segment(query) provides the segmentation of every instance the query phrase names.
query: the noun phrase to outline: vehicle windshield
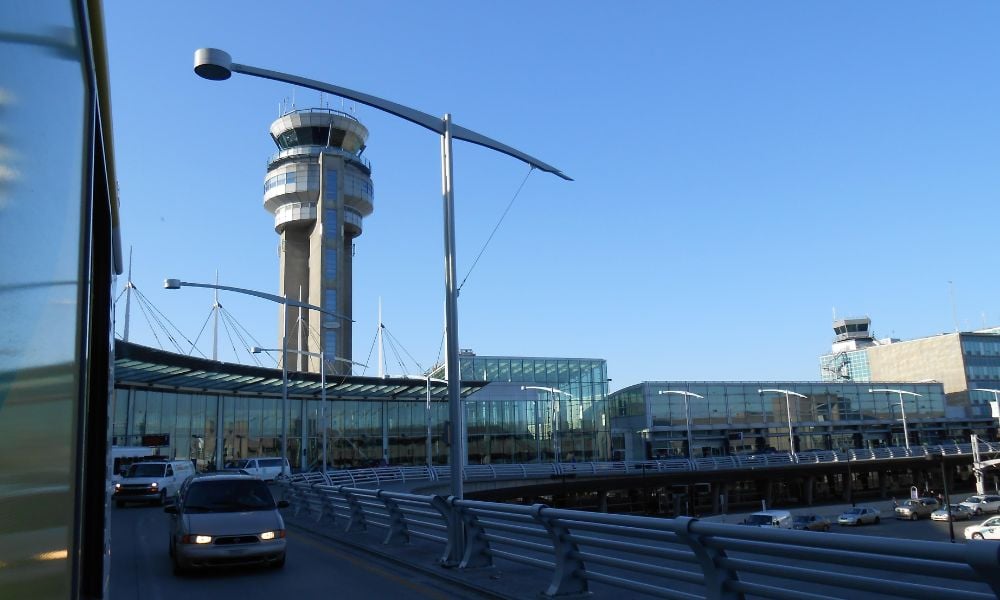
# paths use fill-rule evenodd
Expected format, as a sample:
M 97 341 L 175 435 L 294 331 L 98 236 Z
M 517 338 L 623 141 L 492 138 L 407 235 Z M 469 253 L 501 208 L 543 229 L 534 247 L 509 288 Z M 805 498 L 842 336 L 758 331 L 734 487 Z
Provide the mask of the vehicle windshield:
M 920 503 L 918 501 L 914 500 L 907 500 L 903 502 L 902 501 L 901 506 L 912 506 L 917 505 Z
M 746 523 L 750 525 L 771 525 L 774 519 L 770 516 L 766 515 L 758 515 L 754 514 L 749 516 L 746 520 Z
M 247 460 L 236 460 L 234 461 L 230 461 L 225 464 L 225 468 L 236 469 L 241 469 L 246 467 L 249 461 Z
M 262 481 L 253 479 L 236 479 L 230 480 L 201 481 L 193 483 L 188 487 L 184 500 L 183 512 L 237 512 L 259 510 L 270 510 L 275 508 L 274 499 L 266 485 Z
M 130 466 L 125 476 L 126 478 L 159 477 L 163 477 L 166 465 L 162 464 L 138 463 Z
M 859 508 L 853 508 L 843 513 L 846 515 L 858 515 L 863 513 L 863 509 Z
M 812 521 L 815 517 L 808 515 L 801 515 L 793 517 L 793 522 L 798 523 L 807 523 Z
M 972 503 L 979 503 L 983 502 L 983 497 L 977 496 L 973 496 L 968 498 L 965 502 Z

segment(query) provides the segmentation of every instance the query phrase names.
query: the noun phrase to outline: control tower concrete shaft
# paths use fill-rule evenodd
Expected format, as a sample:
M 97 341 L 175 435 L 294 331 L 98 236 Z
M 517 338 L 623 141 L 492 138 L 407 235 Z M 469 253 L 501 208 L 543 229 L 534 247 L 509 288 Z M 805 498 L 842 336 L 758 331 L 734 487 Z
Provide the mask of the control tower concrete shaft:
M 298 299 L 348 317 L 352 316 L 352 274 L 353 240 L 361 234 L 363 218 L 373 213 L 373 189 L 370 164 L 362 156 L 369 131 L 355 118 L 344 112 L 321 108 L 289 111 L 270 124 L 270 133 L 279 150 L 269 158 L 264 187 L 264 207 L 274 215 L 275 230 L 280 236 L 280 293 L 289 298 Z M 279 338 L 287 332 L 288 349 L 325 354 L 328 373 L 350 373 L 350 364 L 333 358 L 351 359 L 352 329 L 350 321 L 302 311 L 301 318 L 298 309 L 290 308 L 284 322 L 279 315 Z M 288 368 L 318 372 L 320 367 L 318 359 L 290 351 Z

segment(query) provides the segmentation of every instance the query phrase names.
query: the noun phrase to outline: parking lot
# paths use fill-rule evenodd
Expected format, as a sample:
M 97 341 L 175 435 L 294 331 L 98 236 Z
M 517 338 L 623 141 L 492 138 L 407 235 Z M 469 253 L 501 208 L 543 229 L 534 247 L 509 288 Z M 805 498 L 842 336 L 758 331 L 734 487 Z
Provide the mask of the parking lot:
M 950 541 L 949 523 L 944 521 L 935 521 L 925 518 L 914 521 L 895 519 L 892 501 L 879 501 L 867 503 L 858 503 L 857 505 L 877 508 L 881 514 L 879 523 L 859 526 L 843 526 L 836 523 L 837 517 L 846 510 L 851 508 L 851 504 L 842 504 L 805 507 L 787 508 L 793 515 L 806 514 L 818 514 L 825 517 L 832 522 L 830 534 L 845 533 L 889 537 L 919 541 Z M 954 526 L 955 543 L 966 543 L 963 533 L 965 527 L 978 524 L 995 515 L 985 514 L 967 521 L 955 521 Z M 730 523 L 741 523 L 751 512 L 705 517 L 706 520 Z M 953 503 L 963 500 L 970 494 L 962 494 L 951 499 Z

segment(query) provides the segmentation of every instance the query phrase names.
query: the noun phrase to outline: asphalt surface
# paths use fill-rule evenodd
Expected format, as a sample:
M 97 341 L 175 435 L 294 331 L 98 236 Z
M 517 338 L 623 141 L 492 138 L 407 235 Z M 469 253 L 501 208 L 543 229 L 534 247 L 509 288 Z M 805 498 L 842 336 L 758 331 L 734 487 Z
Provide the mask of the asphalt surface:
M 479 598 L 536 598 L 548 585 L 552 573 L 499 559 L 493 567 L 477 569 L 445 569 L 437 563 L 442 545 L 414 539 L 406 546 L 381 544 L 384 532 L 375 530 L 358 534 L 345 534 L 339 529 L 286 514 L 288 529 L 288 559 L 284 569 L 254 568 L 218 569 L 181 577 L 174 576 L 167 552 L 168 517 L 160 507 L 131 506 L 112 510 L 112 547 L 111 598 L 153 600 L 183 598 L 191 600 L 238 596 L 241 600 L 259 598 L 271 599 L 324 597 L 333 593 L 342 598 L 389 598 L 395 596 L 408 599 Z M 880 524 L 855 527 L 833 525 L 828 535 L 855 534 L 925 541 L 949 542 L 948 522 L 895 520 L 889 500 L 858 505 L 874 506 L 883 512 Z M 620 600 L 636 596 L 613 586 L 594 583 L 590 588 L 592 600 Z M 841 504 L 790 509 L 793 514 L 812 513 L 823 515 L 833 520 L 851 504 Z M 966 544 L 962 531 L 968 525 L 981 523 L 989 514 L 966 522 L 955 522 L 955 544 Z M 740 523 L 749 512 L 709 517 L 704 520 Z M 877 594 L 852 594 L 854 600 L 881 597 Z M 686 570 L 692 565 L 675 565 Z
M 130 505 L 112 509 L 111 530 L 111 567 L 110 590 L 112 600 L 173 600 L 180 598 L 187 600 L 237 598 L 241 600 L 264 599 L 337 597 L 342 598 L 396 598 L 437 600 L 475 597 L 468 589 L 393 562 L 387 562 L 373 555 L 342 547 L 300 529 L 289 529 L 285 568 L 248 567 L 216 569 L 184 576 L 174 576 L 168 553 L 168 517 L 161 507 Z

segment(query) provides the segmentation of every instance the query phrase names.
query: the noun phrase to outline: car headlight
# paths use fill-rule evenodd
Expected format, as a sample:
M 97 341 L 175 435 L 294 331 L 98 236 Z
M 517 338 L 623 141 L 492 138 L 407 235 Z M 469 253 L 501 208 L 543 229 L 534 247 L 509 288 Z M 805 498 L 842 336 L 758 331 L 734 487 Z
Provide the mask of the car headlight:
M 213 539 L 211 536 L 205 535 L 189 534 L 182 537 L 182 543 L 189 544 L 200 544 L 198 545 L 208 544 L 212 543 Z
M 159 487 L 157 482 L 153 482 L 149 485 L 153 488 Z
M 260 539 L 263 541 L 268 541 L 285 537 L 285 530 L 274 530 L 270 531 L 265 531 L 260 534 Z
M 114 485 L 115 491 L 120 490 L 121 486 L 121 483 L 115 483 Z

